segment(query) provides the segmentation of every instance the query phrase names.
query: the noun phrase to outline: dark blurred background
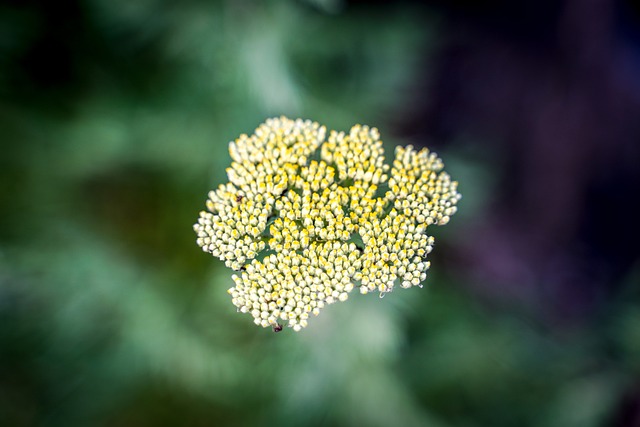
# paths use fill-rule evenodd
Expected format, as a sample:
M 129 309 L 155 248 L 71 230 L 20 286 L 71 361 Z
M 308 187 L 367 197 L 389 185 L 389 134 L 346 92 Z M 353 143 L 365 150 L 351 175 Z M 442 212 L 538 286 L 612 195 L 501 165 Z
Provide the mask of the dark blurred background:
M 0 2 L 0 426 L 496 426 L 640 426 L 640 265 L 639 261 L 640 117 L 640 7 L 630 0 L 494 1 L 296 1 L 18 0 Z M 266 118 L 282 114 L 316 120 L 331 128 L 345 130 L 357 122 L 379 127 L 391 158 L 394 144 L 426 145 L 440 154 L 464 196 L 450 225 L 433 231 L 437 240 L 425 289 L 398 290 L 385 298 L 355 295 L 346 303 L 329 307 L 300 334 L 256 328 L 248 315 L 237 314 L 227 294 L 231 272 L 197 247 L 192 227 L 210 189 L 226 181 L 227 143 L 242 133 L 249 133 Z

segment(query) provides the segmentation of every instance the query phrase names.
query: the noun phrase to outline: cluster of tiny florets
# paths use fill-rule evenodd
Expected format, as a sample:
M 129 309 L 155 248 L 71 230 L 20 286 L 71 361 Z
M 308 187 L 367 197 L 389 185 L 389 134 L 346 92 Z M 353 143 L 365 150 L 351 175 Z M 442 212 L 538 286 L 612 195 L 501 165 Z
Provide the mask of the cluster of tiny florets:
M 346 300 L 355 287 L 362 293 L 379 291 L 382 296 L 398 285 L 404 288 L 422 285 L 430 264 L 426 259 L 434 244 L 434 238 L 425 233 L 431 224 L 444 225 L 455 212 L 459 196 L 457 185 L 443 169 L 443 162 L 427 149 L 417 151 L 412 147 L 397 147 L 392 168 L 385 164 L 383 146 L 377 129 L 356 125 L 347 133 L 331 131 L 326 138 L 326 128 L 314 122 L 281 117 L 267 120 L 250 136 L 242 135 L 228 148 L 233 161 L 227 172 L 230 182 L 209 193 L 207 211 L 203 211 L 194 227 L 198 245 L 240 273 L 233 276 L 235 286 L 229 289 L 233 304 L 242 312 L 251 313 L 256 324 L 279 330 L 284 322 L 297 331 L 305 327 L 311 314 L 317 315 L 326 304 Z

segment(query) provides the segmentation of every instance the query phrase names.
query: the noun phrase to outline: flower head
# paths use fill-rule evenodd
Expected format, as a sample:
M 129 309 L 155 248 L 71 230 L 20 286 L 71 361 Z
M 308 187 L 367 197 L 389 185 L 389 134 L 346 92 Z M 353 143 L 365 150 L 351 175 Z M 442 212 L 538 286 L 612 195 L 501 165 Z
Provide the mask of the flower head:
M 434 244 L 434 239 L 426 233 L 429 225 L 445 225 L 456 211 L 456 204 L 460 198 L 456 184 L 443 169 L 443 162 L 426 148 L 418 151 L 411 146 L 397 148 L 391 169 L 384 161 L 384 153 L 378 129 L 355 124 L 348 133 L 331 131 L 315 122 L 280 117 L 266 120 L 251 136 L 242 135 L 228 147 L 233 162 L 227 170 L 229 182 L 210 192 L 207 207 L 194 226 L 198 245 L 239 273 L 232 276 L 236 286 L 229 289 L 233 304 L 242 312 L 251 314 L 258 326 L 279 328 L 282 321 L 297 331 L 305 327 L 311 314 L 317 315 L 326 304 L 347 300 L 354 288 L 359 288 L 360 293 L 379 291 L 382 295 L 393 290 L 396 285 L 406 288 L 420 285 L 430 264 L 426 259 Z

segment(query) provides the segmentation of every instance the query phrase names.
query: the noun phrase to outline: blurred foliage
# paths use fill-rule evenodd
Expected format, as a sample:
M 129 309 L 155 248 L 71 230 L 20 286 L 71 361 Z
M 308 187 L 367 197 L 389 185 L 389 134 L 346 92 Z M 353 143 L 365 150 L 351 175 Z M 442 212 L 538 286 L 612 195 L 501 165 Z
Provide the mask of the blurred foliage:
M 227 142 L 273 115 L 311 118 L 342 130 L 358 122 L 378 126 L 389 143 L 402 142 L 388 129 L 409 97 L 413 76 L 424 71 L 419 61 L 438 41 L 438 21 L 423 9 L 405 4 L 349 7 L 339 1 L 167 1 L 45 0 L 0 4 L 0 374 L 0 426 L 212 426 L 216 425 L 455 426 L 595 426 L 607 421 L 631 373 L 640 374 L 640 310 L 625 301 L 640 299 L 632 291 L 588 330 L 553 332 L 513 308 L 495 307 L 476 301 L 456 283 L 455 274 L 440 270 L 437 258 L 427 288 L 394 292 L 381 303 L 374 295 L 331 306 L 302 333 L 270 333 L 237 314 L 226 293 L 231 273 L 198 248 L 191 228 L 210 188 L 223 181 L 228 159 Z M 479 163 L 464 152 L 443 153 L 469 202 L 450 228 L 484 208 L 482 197 L 491 194 L 491 165 Z M 442 258 L 447 249 L 444 237 L 434 252 Z M 454 229 L 445 239 L 464 240 Z

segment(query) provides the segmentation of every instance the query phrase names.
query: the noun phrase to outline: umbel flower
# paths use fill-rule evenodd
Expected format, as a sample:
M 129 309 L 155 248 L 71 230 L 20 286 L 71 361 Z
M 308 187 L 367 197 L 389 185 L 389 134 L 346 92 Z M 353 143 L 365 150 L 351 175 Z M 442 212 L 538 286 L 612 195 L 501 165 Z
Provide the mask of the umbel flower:
M 228 146 L 233 161 L 227 171 L 229 182 L 210 192 L 206 205 L 194 227 L 198 244 L 203 250 L 224 261 L 227 267 L 240 272 L 232 277 L 236 285 L 228 290 L 234 304 L 242 313 L 250 313 L 257 325 L 281 330 L 285 323 L 297 331 L 305 327 L 311 314 L 317 315 L 325 305 L 347 300 L 355 287 L 363 294 L 378 291 L 381 296 L 398 286 L 405 288 L 420 286 L 430 265 L 426 258 L 434 245 L 434 238 L 426 233 L 429 225 L 445 225 L 454 213 L 460 196 L 457 185 L 443 169 L 443 162 L 425 147 L 418 151 L 411 146 L 397 147 L 392 167 L 384 163 L 383 145 L 377 129 L 355 124 L 348 133 L 327 130 L 316 122 L 281 117 L 266 120 L 249 136 L 243 134 Z

